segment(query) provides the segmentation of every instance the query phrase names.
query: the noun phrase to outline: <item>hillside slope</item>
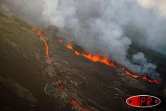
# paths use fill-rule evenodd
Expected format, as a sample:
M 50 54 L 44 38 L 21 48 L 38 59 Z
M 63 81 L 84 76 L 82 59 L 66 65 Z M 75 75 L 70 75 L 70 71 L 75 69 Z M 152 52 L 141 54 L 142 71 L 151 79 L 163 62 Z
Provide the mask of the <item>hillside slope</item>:
M 111 67 L 99 62 L 93 62 L 81 56 L 74 54 L 74 52 L 66 48 L 67 42 L 64 38 L 62 43 L 58 42 L 64 37 L 58 38 L 57 33 L 58 29 L 54 26 L 50 26 L 44 29 L 37 35 L 33 30 L 32 32 L 32 27 L 20 20 L 14 18 L 10 18 L 0 13 L 0 82 L 0 88 L 2 92 L 0 92 L 0 110 L 22 111 L 26 111 L 30 110 L 35 111 L 68 111 L 72 110 L 77 111 L 83 110 L 106 111 L 146 111 L 146 109 L 136 109 L 128 106 L 125 101 L 130 96 L 141 94 L 146 94 L 155 95 L 164 99 L 163 94 L 161 85 L 153 83 L 149 83 L 148 81 L 140 79 L 135 79 L 127 75 L 122 68 L 116 67 Z M 152 109 L 148 109 L 148 111 L 164 111 L 164 104 L 163 100 L 161 105 Z M 49 54 L 53 64 L 49 64 L 45 52 L 46 44 L 49 48 Z M 72 43 L 74 47 L 80 51 L 84 50 L 76 44 Z M 42 33 L 43 37 L 41 40 L 38 35 Z M 44 41 L 46 40 L 48 44 Z
M 1 88 L 0 97 L 0 110 L 10 110 L 8 109 L 15 110 L 36 109 L 45 110 L 53 107 L 51 105 L 52 100 L 44 93 L 43 88 L 44 90 L 45 83 L 41 76 L 41 69 L 47 64 L 45 61 L 44 49 L 44 45 L 43 44 L 35 33 L 30 30 L 33 28 L 24 22 L 15 18 L 10 18 L 6 16 L 0 12 L 0 90 Z

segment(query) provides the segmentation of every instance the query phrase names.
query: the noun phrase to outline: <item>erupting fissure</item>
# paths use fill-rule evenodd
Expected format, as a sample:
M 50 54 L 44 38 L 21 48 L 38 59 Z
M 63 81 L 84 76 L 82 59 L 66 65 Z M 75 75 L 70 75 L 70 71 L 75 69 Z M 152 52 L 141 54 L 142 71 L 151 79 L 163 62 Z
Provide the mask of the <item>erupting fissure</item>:
M 113 62 L 109 62 L 111 61 L 107 58 L 105 58 L 100 55 L 93 55 L 89 53 L 90 54 L 85 53 L 81 53 L 73 48 L 72 45 L 73 44 L 69 44 L 68 43 L 67 48 L 72 50 L 76 55 L 83 56 L 88 59 L 94 62 L 100 62 L 112 67 L 116 67 L 116 66 Z M 155 80 L 156 79 L 151 79 L 146 76 L 140 76 L 136 74 L 133 74 L 126 69 L 122 67 L 121 67 L 124 72 L 128 75 L 134 78 L 139 78 L 143 80 L 147 80 L 148 82 L 152 82 L 158 84 L 159 84 L 159 81 Z
M 86 53 L 81 53 L 73 48 L 72 45 L 73 44 L 69 44 L 68 43 L 67 48 L 71 50 L 77 55 L 82 56 L 94 62 L 100 62 L 112 67 L 117 67 L 116 65 L 107 58 L 105 56 L 105 58 L 98 54 L 99 55 L 93 55 L 89 53 L 90 54 Z M 36 30 L 38 29 L 34 28 L 31 30 L 34 31 L 38 34 L 40 38 L 44 43 L 46 48 L 46 52 L 45 52 L 47 57 L 50 64 L 52 64 L 52 61 L 49 55 L 49 47 L 47 42 L 44 38 L 42 34 L 41 30 Z M 134 78 L 140 78 L 144 80 L 147 80 L 149 82 L 154 82 L 154 83 L 158 84 L 160 83 L 156 80 L 150 79 L 146 76 L 141 76 L 134 74 L 131 73 L 126 69 L 122 67 L 121 67 L 124 72 L 128 75 Z M 71 100 L 71 104 L 74 106 L 79 108 L 80 110 L 85 111 L 93 111 L 87 108 L 82 107 L 81 105 L 74 100 Z M 65 91 L 65 87 L 64 85 L 60 85 L 60 89 L 63 91 Z M 58 83 L 61 83 L 61 80 L 59 75 L 58 78 Z M 62 40 L 58 41 L 61 43 L 64 41 Z
M 109 59 L 108 58 L 104 58 L 99 55 L 95 55 L 82 53 L 82 54 L 76 50 L 75 51 L 70 43 L 68 46 L 67 44 L 67 48 L 71 49 L 76 55 L 84 56 L 86 58 L 94 62 L 100 62 L 104 63 L 109 66 L 115 67 L 114 63 L 109 62 Z
M 41 32 L 41 30 L 36 30 L 38 29 L 34 28 L 31 30 L 34 31 L 39 35 L 40 39 L 44 42 L 46 50 L 45 48 L 45 51 L 46 55 L 50 64 L 52 64 L 52 61 L 49 55 L 49 49 L 47 41 L 45 40 Z

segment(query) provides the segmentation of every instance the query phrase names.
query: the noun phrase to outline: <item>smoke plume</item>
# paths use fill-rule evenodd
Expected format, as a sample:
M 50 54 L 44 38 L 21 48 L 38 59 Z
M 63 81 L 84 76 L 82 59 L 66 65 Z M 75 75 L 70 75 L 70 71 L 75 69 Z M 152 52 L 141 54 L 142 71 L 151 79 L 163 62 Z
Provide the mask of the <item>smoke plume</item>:
M 127 52 L 133 42 L 142 45 L 142 47 L 147 47 L 160 52 L 165 53 L 166 39 L 165 34 L 166 36 L 166 11 L 165 7 L 166 3 L 164 0 L 2 0 L 2 5 L 9 8 L 13 13 L 22 19 L 26 21 L 34 26 L 43 27 L 51 25 L 55 25 L 60 29 L 59 34 L 64 37 L 69 41 L 73 41 L 78 44 L 84 49 L 88 52 L 95 54 L 100 53 L 105 57 L 109 57 L 109 58 L 126 67 L 132 71 L 136 73 L 143 74 L 152 74 L 157 75 L 156 71 L 155 73 L 156 66 L 147 60 L 142 52 L 138 52 L 137 54 L 131 55 Z M 128 59 L 129 54 L 132 58 Z

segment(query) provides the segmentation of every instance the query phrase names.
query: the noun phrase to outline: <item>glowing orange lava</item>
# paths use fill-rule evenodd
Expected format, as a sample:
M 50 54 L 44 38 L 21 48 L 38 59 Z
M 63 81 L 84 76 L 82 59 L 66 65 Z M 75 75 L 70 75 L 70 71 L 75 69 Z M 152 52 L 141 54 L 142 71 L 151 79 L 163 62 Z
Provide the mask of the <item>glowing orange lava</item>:
M 61 81 L 59 75 L 58 78 L 58 83 L 62 82 Z
M 124 68 L 121 69 L 124 70 L 126 74 L 134 78 L 140 78 L 140 76 L 135 74 L 130 73 L 129 71 Z
M 110 62 L 108 58 L 105 58 L 99 55 L 85 54 L 84 52 L 83 54 L 79 52 L 72 47 L 72 44 L 68 44 L 67 47 L 69 49 L 70 49 L 77 55 L 83 56 L 88 59 L 94 62 L 100 62 L 112 67 L 116 67 L 116 65 L 112 62 Z M 136 74 L 133 74 L 126 69 L 122 67 L 121 66 L 122 70 L 124 70 L 125 73 L 130 76 L 134 78 L 139 78 L 145 80 L 149 81 L 147 82 L 152 82 L 158 84 L 159 84 L 159 81 L 147 78 L 147 76 L 140 76 Z
M 40 39 L 44 42 L 46 49 L 46 55 L 50 63 L 51 65 L 52 63 L 52 62 L 49 55 L 49 48 L 47 42 L 42 35 L 41 30 L 36 30 L 38 29 L 34 28 L 31 30 L 34 31 L 39 35 Z M 80 105 L 74 100 L 71 100 L 71 104 L 77 107 L 81 110 L 86 111 L 92 111 L 90 109 L 84 108 Z M 65 91 L 65 86 L 64 85 L 60 85 L 60 89 L 64 91 Z M 62 82 L 61 81 L 60 76 L 58 76 L 58 83 Z M 79 52 L 75 51 L 76 54 L 79 55 Z M 62 43 L 64 41 L 62 40 L 58 41 Z M 70 46 L 69 47 L 70 49 Z M 71 48 L 72 48 L 72 47 L 71 46 Z
M 71 49 L 76 55 L 82 56 L 94 62 L 100 62 L 112 67 L 116 67 L 116 65 L 112 62 L 110 62 L 108 58 L 105 58 L 100 55 L 94 55 L 85 53 L 81 53 L 78 51 L 74 49 L 73 50 L 72 44 L 68 44 L 70 45 L 67 45 L 67 48 Z M 50 64 L 52 64 L 52 62 L 49 55 L 49 49 L 47 41 L 46 41 L 42 35 L 41 30 L 36 30 L 38 29 L 34 28 L 31 30 L 34 31 L 38 34 L 40 38 L 44 43 L 46 48 L 46 52 L 45 52 L 47 57 Z M 154 83 L 158 84 L 160 83 L 156 80 L 148 79 L 148 77 L 146 76 L 141 76 L 134 74 L 130 73 L 129 71 L 122 67 L 121 67 L 124 72 L 128 75 L 134 78 L 142 78 L 140 79 L 147 80 L 149 82 L 154 82 Z M 85 111 L 93 111 L 87 108 L 82 107 L 79 103 L 74 100 L 71 100 L 71 104 L 79 108 L 80 110 Z M 65 87 L 64 85 L 60 85 L 60 89 L 64 91 L 65 91 Z M 62 82 L 61 81 L 60 77 L 58 75 L 58 83 Z M 63 42 L 63 40 L 58 41 L 61 42 Z
M 139 78 L 143 80 L 148 80 L 146 81 L 153 83 L 151 82 L 158 84 L 160 84 L 159 81 L 155 80 L 156 79 L 151 79 L 146 76 L 141 76 L 134 74 L 130 73 L 130 72 L 123 68 L 121 69 L 124 70 L 126 74 L 134 78 Z
M 67 44 L 67 48 L 71 49 L 76 55 L 79 55 L 83 56 L 88 59 L 94 62 L 101 62 L 107 64 L 109 66 L 115 67 L 114 63 L 110 62 L 108 58 L 103 58 L 102 56 L 98 55 L 86 54 L 84 53 L 82 54 L 76 50 L 75 51 L 70 43 L 68 46 Z
M 31 30 L 34 31 L 38 34 L 36 35 L 39 35 L 40 39 L 44 42 L 46 50 L 45 51 L 47 57 L 50 64 L 52 64 L 52 62 L 49 55 L 49 49 L 47 41 L 46 41 L 42 35 L 41 30 L 36 30 L 38 29 L 34 28 Z
M 75 100 L 71 100 L 71 104 L 72 104 L 80 109 L 80 110 L 85 111 L 92 111 L 92 110 L 85 108 L 78 104 Z
M 58 41 L 61 43 L 64 41 L 62 40 Z
M 65 88 L 64 85 L 61 85 L 60 87 L 64 92 Z

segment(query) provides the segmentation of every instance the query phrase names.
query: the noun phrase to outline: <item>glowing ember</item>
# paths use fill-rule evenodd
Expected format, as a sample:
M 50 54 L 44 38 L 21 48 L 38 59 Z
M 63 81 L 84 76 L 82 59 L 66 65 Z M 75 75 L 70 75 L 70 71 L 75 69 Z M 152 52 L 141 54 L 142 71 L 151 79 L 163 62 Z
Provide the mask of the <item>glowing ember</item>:
M 61 43 L 64 41 L 62 40 L 58 41 Z
M 58 83 L 62 82 L 61 81 L 59 75 L 58 78 Z
M 41 30 L 36 30 L 38 29 L 34 28 L 31 30 L 34 31 L 39 35 L 40 39 L 44 42 L 46 49 L 45 51 L 47 52 L 45 52 L 47 57 L 50 64 L 52 64 L 52 62 L 49 55 L 49 49 L 47 41 L 46 41 L 42 35 Z
M 73 49 L 71 44 L 70 44 L 66 46 L 68 47 L 67 48 L 71 49 L 72 51 Z
M 148 78 L 146 76 L 142 76 L 142 79 L 145 80 Z
M 60 87 L 64 92 L 65 88 L 62 84 Z
M 83 53 L 83 54 L 74 49 L 73 50 L 72 44 L 67 45 L 67 48 L 70 49 L 77 55 L 83 56 L 88 59 L 94 62 L 100 62 L 112 67 L 116 67 L 116 65 L 112 62 L 110 62 L 108 58 L 103 58 L 102 56 L 98 55 L 87 54 Z M 134 74 L 133 74 L 124 68 L 122 66 L 122 71 L 123 69 L 125 73 L 130 76 L 134 78 L 140 78 L 144 80 L 148 80 L 146 81 L 151 82 L 158 84 L 160 83 L 156 80 L 149 79 L 145 76 L 141 76 Z

